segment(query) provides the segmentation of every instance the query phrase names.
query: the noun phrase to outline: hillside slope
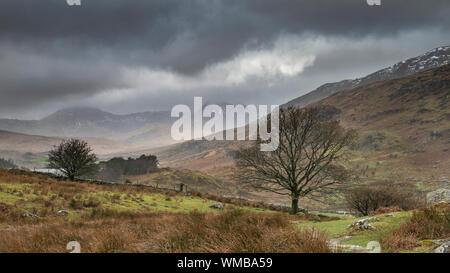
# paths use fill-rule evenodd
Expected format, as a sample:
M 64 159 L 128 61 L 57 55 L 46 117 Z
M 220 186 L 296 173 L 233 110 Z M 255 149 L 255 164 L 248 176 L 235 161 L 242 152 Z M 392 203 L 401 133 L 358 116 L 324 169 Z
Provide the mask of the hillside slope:
M 356 129 L 360 135 L 360 140 L 353 148 L 357 159 L 359 155 L 359 162 L 355 161 L 356 166 L 368 169 L 365 173 L 369 177 L 381 179 L 398 179 L 413 180 L 419 186 L 427 182 L 447 182 L 450 175 L 450 157 L 449 153 L 450 139 L 450 64 L 441 67 L 416 74 L 405 78 L 383 81 L 340 92 L 320 101 L 315 105 L 330 105 L 340 110 L 335 118 L 341 120 L 343 126 Z
M 398 63 L 390 67 L 380 70 L 362 78 L 351 80 L 345 80 L 334 83 L 327 83 L 308 93 L 302 96 L 292 100 L 285 104 L 284 106 L 296 105 L 297 106 L 304 107 L 312 103 L 320 101 L 320 100 L 340 91 L 355 88 L 379 81 L 405 77 L 419 72 L 424 71 L 444 65 L 450 64 L 450 46 L 445 46 L 443 47 L 436 48 L 421 55 Z
M 420 191 L 426 191 L 446 184 L 450 175 L 449 137 L 450 131 L 450 64 L 403 78 L 377 82 L 337 93 L 315 104 L 335 109 L 334 118 L 341 120 L 344 127 L 357 129 L 361 137 L 352 149 L 353 156 L 352 167 L 360 173 L 363 181 L 376 183 L 394 181 L 398 183 L 404 183 Z M 237 141 L 190 141 L 153 150 L 161 159 L 161 163 L 182 169 L 199 170 L 214 175 L 230 179 L 227 175 L 232 173 L 233 162 L 232 153 L 241 144 Z

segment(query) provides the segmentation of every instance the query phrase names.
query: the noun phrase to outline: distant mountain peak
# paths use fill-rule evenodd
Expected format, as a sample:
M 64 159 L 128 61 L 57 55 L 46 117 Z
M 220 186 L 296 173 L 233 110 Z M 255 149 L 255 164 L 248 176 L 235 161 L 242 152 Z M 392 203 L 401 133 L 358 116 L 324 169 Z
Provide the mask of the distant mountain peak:
M 439 67 L 445 65 L 450 64 L 450 46 L 442 46 L 433 49 L 421 55 L 403 61 L 386 68 L 382 69 L 362 78 L 344 80 L 339 82 L 325 84 L 310 92 L 302 96 L 288 102 L 283 106 L 295 105 L 303 107 L 320 100 L 340 91 L 351 89 L 364 85 L 379 81 L 404 77 L 423 71 Z
M 102 120 L 107 118 L 113 116 L 113 114 L 103 111 L 97 108 L 87 107 L 72 107 L 68 108 L 65 108 L 57 111 L 42 119 L 42 121 L 64 121 L 68 122 L 73 121 L 91 121 Z

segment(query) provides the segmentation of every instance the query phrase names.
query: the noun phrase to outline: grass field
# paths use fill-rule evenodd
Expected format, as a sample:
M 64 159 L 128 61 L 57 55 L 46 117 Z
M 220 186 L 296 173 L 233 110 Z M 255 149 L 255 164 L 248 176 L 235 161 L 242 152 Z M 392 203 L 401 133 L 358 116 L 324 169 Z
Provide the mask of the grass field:
M 378 214 L 379 221 L 372 223 L 376 229 L 364 231 L 349 231 L 347 226 L 358 218 L 327 213 L 318 213 L 292 216 L 284 212 L 270 210 L 258 203 L 246 202 L 204 194 L 193 195 L 124 185 L 99 185 L 87 183 L 59 181 L 42 174 L 19 171 L 0 170 L 0 252 L 66 252 L 66 244 L 71 241 L 78 241 L 82 246 L 82 252 L 331 252 L 329 241 L 346 236 L 352 236 L 350 240 L 340 243 L 365 247 L 369 241 L 381 241 L 385 238 L 400 238 L 403 243 L 403 231 L 397 231 L 412 219 L 412 212 L 395 212 L 393 217 Z M 431 239 L 444 239 L 448 231 L 448 223 L 442 226 L 440 217 L 435 218 L 433 223 L 439 232 L 428 238 L 426 234 L 417 236 L 413 243 L 402 249 L 403 244 L 392 245 L 397 252 L 429 252 L 434 246 Z M 223 210 L 212 209 L 208 206 L 219 201 L 224 206 Z M 424 220 L 419 217 L 415 217 L 417 223 Z

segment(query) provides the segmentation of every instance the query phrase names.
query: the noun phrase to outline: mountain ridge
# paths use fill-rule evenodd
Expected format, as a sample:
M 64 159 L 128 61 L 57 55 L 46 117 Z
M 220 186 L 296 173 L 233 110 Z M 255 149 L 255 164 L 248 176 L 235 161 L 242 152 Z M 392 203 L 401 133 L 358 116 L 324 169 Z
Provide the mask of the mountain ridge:
M 169 128 L 171 123 L 169 111 L 151 111 L 120 115 L 104 111 L 96 108 L 84 107 L 73 107 L 59 110 L 41 119 L 35 120 L 0 119 L 0 130 L 30 135 L 36 135 L 50 137 L 81 137 L 104 138 L 123 142 L 127 144 L 141 146 L 152 146 L 153 139 L 158 143 L 170 144 L 170 141 L 165 141 L 159 138 L 166 137 L 161 135 L 158 130 L 162 128 Z
M 392 181 L 404 184 L 416 191 L 425 191 L 433 190 L 448 183 L 450 164 L 449 151 L 450 145 L 450 64 L 442 66 L 402 78 L 379 81 L 336 93 L 311 105 L 337 108 L 332 118 L 339 119 L 344 127 L 356 129 L 359 134 L 359 139 L 351 149 L 352 159 L 349 163 L 355 171 L 360 173 L 362 183 L 388 183 Z M 234 167 L 233 153 L 242 143 L 235 141 L 203 141 L 186 142 L 150 151 L 158 156 L 162 165 L 169 165 L 174 168 L 201 171 L 231 181 Z
M 450 64 L 450 46 L 441 46 L 420 55 L 397 63 L 389 67 L 379 70 L 364 77 L 355 79 L 348 79 L 332 83 L 327 83 L 308 93 L 292 100 L 282 106 L 289 106 L 293 105 L 303 107 L 315 102 L 319 101 L 333 94 L 347 89 L 351 89 L 378 81 L 405 77 L 410 75 L 445 65 Z

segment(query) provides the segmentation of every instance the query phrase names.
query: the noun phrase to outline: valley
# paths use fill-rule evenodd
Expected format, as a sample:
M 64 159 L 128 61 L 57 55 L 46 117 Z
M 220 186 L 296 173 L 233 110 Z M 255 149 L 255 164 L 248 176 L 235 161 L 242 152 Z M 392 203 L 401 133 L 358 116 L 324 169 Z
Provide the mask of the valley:
M 450 67 L 447 63 L 449 47 L 440 47 L 415 58 L 410 59 L 379 71 L 364 78 L 355 80 L 350 85 L 330 84 L 334 91 L 323 94 L 317 90 L 308 94 L 322 94 L 312 101 L 301 97 L 285 105 L 310 106 L 319 107 L 326 118 L 339 120 L 344 127 L 355 129 L 359 135 L 359 140 L 349 149 L 350 157 L 347 165 L 358 174 L 360 183 L 368 185 L 402 185 L 407 191 L 414 192 L 424 200 L 426 193 L 449 185 L 450 107 Z M 137 157 L 143 154 L 153 154 L 157 156 L 162 170 L 152 174 L 136 176 L 124 176 L 114 182 L 156 185 L 163 187 L 176 188 L 182 183 L 198 191 L 274 203 L 286 203 L 290 200 L 284 197 L 243 187 L 234 177 L 234 156 L 239 147 L 248 145 L 248 141 L 218 141 L 194 140 L 176 143 L 169 137 L 171 121 L 169 112 L 149 112 L 125 115 L 116 115 L 94 109 L 73 108 L 59 111 L 39 121 L 18 121 L 0 120 L 0 130 L 11 129 L 29 133 L 41 133 L 45 135 L 70 135 L 65 137 L 32 135 L 0 131 L 0 156 L 14 160 L 20 166 L 32 169 L 46 167 L 46 152 L 65 138 L 83 136 L 102 161 L 115 157 Z M 302 206 L 309 209 L 337 210 L 346 208 L 340 199 L 332 199 L 329 204 L 323 204 L 304 198 Z

